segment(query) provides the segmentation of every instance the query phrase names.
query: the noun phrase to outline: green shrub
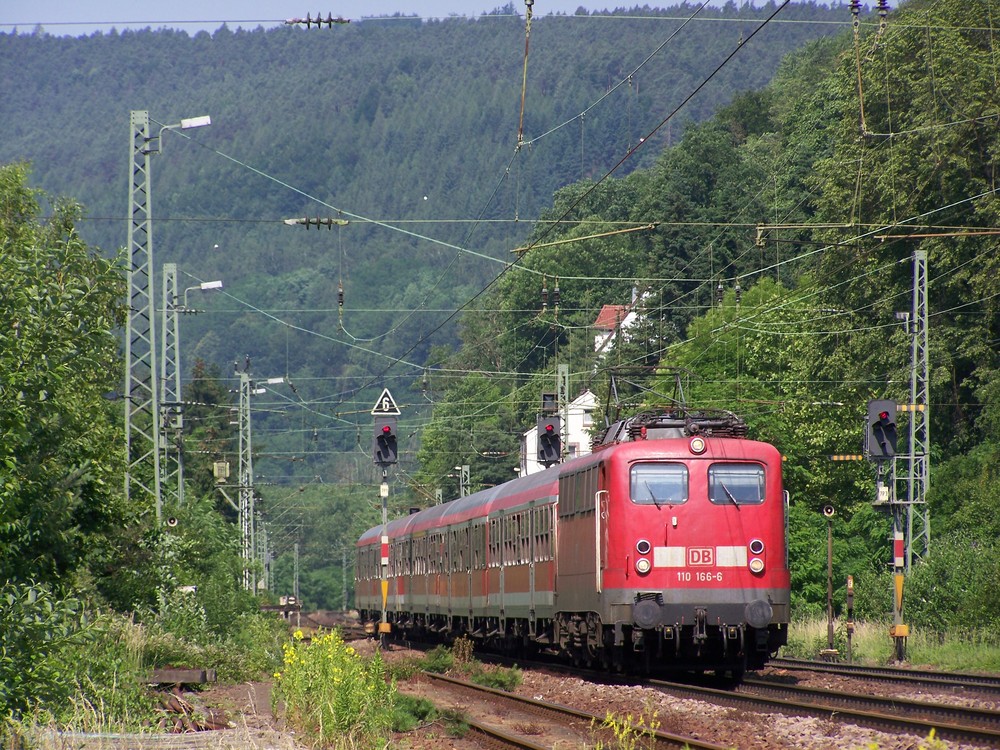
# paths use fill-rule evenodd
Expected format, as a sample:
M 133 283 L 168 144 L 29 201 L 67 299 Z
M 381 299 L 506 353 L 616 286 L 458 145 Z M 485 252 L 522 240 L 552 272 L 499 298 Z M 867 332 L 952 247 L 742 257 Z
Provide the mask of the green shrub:
M 438 716 L 437 710 L 433 703 L 424 699 L 397 693 L 395 699 L 393 713 L 392 730 L 398 732 L 410 732 L 422 724 L 436 720 Z
M 42 704 L 49 703 L 56 705 L 69 699 L 72 689 L 72 660 L 63 658 L 63 652 L 87 639 L 80 602 L 73 599 L 60 600 L 44 585 L 8 583 L 0 586 L 0 701 L 0 722 L 19 717 Z
M 428 652 L 423 661 L 423 668 L 429 672 L 443 674 L 454 668 L 455 664 L 455 660 L 451 651 L 447 648 L 443 646 L 437 646 Z
M 498 667 L 487 669 L 481 669 L 470 676 L 470 680 L 476 684 L 512 693 L 521 683 L 523 678 L 523 672 L 515 666 L 511 668 Z
M 314 638 L 310 644 L 304 643 L 301 631 L 295 631 L 293 642 L 285 644 L 282 669 L 274 675 L 273 703 L 283 702 L 289 723 L 304 734 L 314 738 L 317 745 L 342 749 L 384 745 L 393 720 L 393 710 L 395 703 L 395 685 L 388 680 L 385 665 L 379 653 L 369 660 L 363 660 L 352 647 L 346 645 L 337 631 Z

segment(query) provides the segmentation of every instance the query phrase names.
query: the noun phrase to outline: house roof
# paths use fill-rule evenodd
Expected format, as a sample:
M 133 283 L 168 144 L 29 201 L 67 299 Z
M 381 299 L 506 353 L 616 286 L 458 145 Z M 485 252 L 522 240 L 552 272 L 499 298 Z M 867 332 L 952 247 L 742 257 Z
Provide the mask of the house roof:
M 606 304 L 601 309 L 593 325 L 595 328 L 603 330 L 613 330 L 620 325 L 625 318 L 629 311 L 629 305 L 614 305 Z

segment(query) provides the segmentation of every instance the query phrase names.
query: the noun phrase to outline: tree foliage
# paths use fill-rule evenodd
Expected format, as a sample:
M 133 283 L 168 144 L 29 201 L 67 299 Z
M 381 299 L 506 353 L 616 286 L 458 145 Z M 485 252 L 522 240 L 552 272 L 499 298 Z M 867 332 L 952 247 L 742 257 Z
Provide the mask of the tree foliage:
M 123 324 L 123 277 L 117 264 L 90 250 L 79 238 L 73 226 L 80 209 L 68 203 L 57 203 L 53 218 L 44 224 L 39 218 L 38 194 L 27 186 L 27 168 L 13 165 L 0 168 L 0 320 L 0 475 L 0 574 L 6 580 L 39 581 L 61 586 L 93 557 L 112 554 L 118 529 L 134 520 L 136 512 L 121 503 L 122 453 L 117 409 L 102 396 L 118 386 L 118 343 L 114 332 Z

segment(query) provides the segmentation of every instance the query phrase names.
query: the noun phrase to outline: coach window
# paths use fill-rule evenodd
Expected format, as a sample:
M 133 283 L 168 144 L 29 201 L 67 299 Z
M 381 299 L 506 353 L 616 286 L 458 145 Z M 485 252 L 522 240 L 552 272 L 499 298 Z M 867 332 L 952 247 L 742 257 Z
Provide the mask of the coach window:
M 763 504 L 764 499 L 765 479 L 763 466 L 756 464 L 728 464 L 719 463 L 709 466 L 709 498 L 712 503 L 718 505 L 734 504 L 738 506 Z
M 630 491 L 632 502 L 637 504 L 662 506 L 684 504 L 688 498 L 688 471 L 686 466 L 682 464 L 660 463 L 643 463 L 632 465 L 630 475 Z

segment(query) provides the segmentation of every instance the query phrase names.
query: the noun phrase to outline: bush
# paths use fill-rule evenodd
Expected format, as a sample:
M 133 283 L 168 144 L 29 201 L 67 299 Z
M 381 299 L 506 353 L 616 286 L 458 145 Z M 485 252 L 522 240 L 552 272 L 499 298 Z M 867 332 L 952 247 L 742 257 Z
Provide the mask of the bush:
M 58 704 L 69 699 L 72 688 L 72 660 L 62 658 L 63 652 L 72 646 L 83 642 L 86 636 L 80 603 L 73 599 L 60 600 L 44 585 L 7 583 L 0 587 L 0 676 L 0 722 L 19 717 L 44 703 Z
M 283 701 L 289 723 L 324 747 L 344 748 L 371 747 L 385 743 L 392 722 L 396 691 L 393 683 L 388 681 L 385 665 L 379 653 L 365 662 L 352 647 L 346 645 L 337 631 L 314 638 L 307 646 L 300 631 L 296 631 L 292 642 L 285 644 L 282 670 L 274 675 L 273 702 Z
M 451 651 L 447 648 L 443 646 L 437 646 L 428 652 L 423 663 L 423 667 L 426 671 L 434 673 L 443 674 L 454 668 L 455 664 L 455 659 Z
M 522 671 L 516 667 L 508 668 L 496 667 L 491 669 L 481 669 L 471 675 L 470 679 L 473 683 L 487 687 L 510 692 L 514 690 L 521 684 L 523 677 Z
M 393 713 L 392 730 L 398 732 L 411 732 L 421 724 L 433 721 L 437 718 L 438 714 L 437 710 L 433 703 L 425 699 L 409 696 L 398 692 L 396 695 Z

